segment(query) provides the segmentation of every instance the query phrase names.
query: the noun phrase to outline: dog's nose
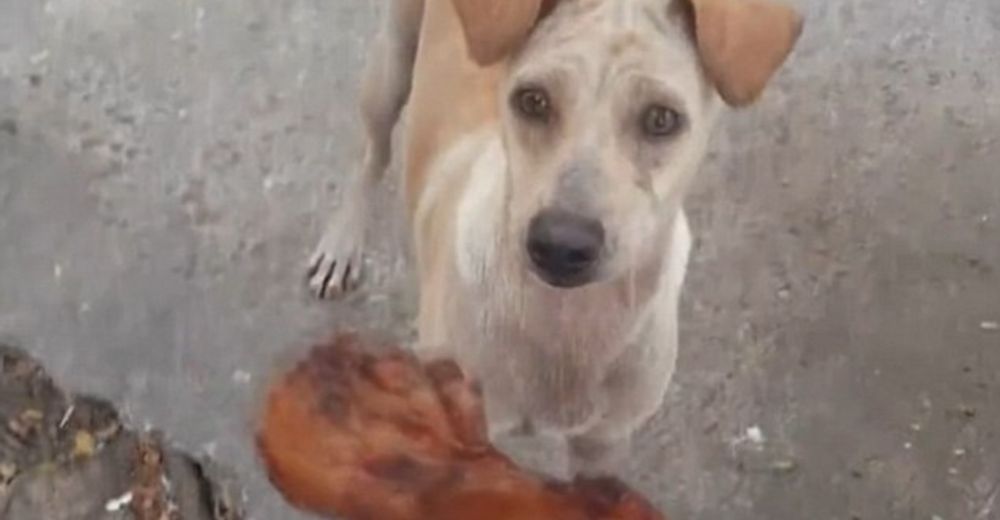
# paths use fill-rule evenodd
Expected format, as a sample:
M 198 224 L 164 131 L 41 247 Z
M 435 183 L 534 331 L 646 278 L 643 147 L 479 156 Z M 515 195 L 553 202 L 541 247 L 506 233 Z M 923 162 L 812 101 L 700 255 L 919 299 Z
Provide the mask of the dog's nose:
M 527 243 L 528 254 L 539 276 L 551 285 L 558 287 L 574 287 L 582 285 L 592 280 L 603 249 L 605 237 L 604 227 L 600 221 L 560 210 L 545 210 L 536 215 L 529 224 Z

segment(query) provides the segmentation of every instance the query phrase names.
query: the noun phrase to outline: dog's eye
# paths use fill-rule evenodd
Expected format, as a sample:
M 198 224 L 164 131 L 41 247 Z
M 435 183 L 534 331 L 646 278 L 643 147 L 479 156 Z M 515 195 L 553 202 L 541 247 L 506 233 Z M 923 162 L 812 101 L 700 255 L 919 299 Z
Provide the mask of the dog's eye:
M 550 99 L 545 91 L 537 88 L 526 88 L 516 91 L 512 100 L 515 107 L 520 114 L 529 119 L 543 122 L 549 119 L 552 109 Z
M 647 135 L 653 137 L 667 137 L 672 135 L 680 129 L 682 124 L 682 118 L 680 114 L 674 110 L 660 105 L 655 105 L 648 108 L 643 115 L 641 124 L 643 132 Z

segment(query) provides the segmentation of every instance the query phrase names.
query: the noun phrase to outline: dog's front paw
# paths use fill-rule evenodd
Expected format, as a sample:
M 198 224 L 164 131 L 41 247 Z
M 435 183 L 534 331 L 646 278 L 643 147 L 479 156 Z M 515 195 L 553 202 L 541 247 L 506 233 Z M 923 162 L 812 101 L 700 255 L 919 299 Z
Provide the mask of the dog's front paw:
M 309 261 L 307 274 L 310 291 L 319 299 L 331 299 L 340 297 L 355 289 L 360 285 L 363 265 L 363 230 L 355 226 L 334 226 L 325 233 L 316 248 Z

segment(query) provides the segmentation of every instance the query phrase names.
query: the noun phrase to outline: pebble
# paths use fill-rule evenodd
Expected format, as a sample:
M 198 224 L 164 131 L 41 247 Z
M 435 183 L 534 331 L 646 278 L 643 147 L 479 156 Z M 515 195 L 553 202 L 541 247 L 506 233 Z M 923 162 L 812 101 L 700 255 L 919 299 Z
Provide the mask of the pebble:
M 797 461 L 790 459 L 783 459 L 775 461 L 771 465 L 771 470 L 776 473 L 780 474 L 784 474 L 791 473 L 797 470 L 798 466 Z
M 758 426 L 752 426 L 746 430 L 746 438 L 751 442 L 755 444 L 761 444 L 765 441 L 765 437 L 760 427 Z

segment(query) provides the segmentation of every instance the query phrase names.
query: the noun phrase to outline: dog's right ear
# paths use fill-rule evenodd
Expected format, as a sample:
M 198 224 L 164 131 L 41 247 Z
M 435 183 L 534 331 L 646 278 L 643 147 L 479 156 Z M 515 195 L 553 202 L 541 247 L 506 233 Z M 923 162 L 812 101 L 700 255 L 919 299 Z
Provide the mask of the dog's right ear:
M 558 0 L 453 0 L 458 15 L 462 25 L 470 55 L 474 61 L 483 66 L 494 64 L 507 56 L 525 41 L 539 19 L 550 11 Z

